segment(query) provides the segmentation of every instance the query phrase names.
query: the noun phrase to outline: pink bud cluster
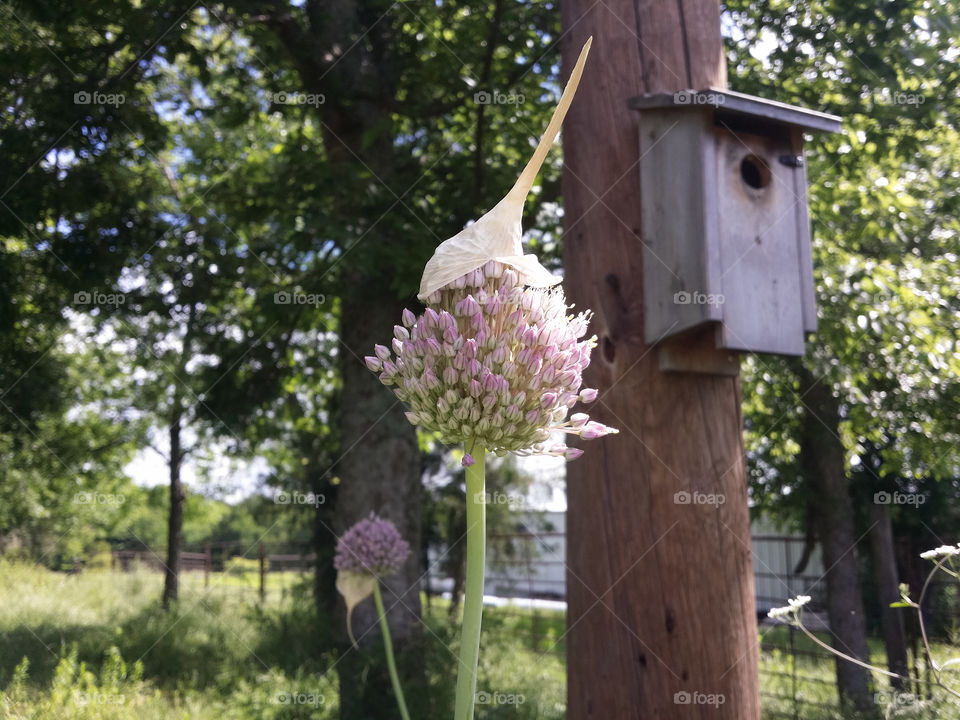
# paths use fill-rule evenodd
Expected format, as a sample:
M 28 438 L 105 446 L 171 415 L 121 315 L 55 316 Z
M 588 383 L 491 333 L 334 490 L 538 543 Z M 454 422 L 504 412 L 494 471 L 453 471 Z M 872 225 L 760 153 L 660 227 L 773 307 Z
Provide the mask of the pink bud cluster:
M 370 516 L 360 521 L 347 530 L 337 543 L 334 561 L 335 568 L 340 571 L 381 576 L 394 573 L 403 565 L 410 553 L 409 545 L 402 537 L 393 523 L 379 517 L 371 512 Z
M 570 316 L 562 290 L 524 287 L 513 269 L 496 261 L 490 261 L 429 296 L 425 312 L 420 317 L 404 309 L 401 325 L 395 326 L 392 349 L 379 344 L 365 362 L 412 409 L 406 414 L 411 423 L 439 433 L 446 443 L 463 443 L 468 450 L 477 447 L 502 455 L 511 452 L 557 455 L 572 459 L 582 454 L 581 450 L 550 442 L 552 430 L 592 439 L 617 431 L 578 413 L 566 417 L 578 401 L 589 403 L 596 399 L 597 390 L 579 388 L 597 338 L 579 340 L 586 334 L 590 312 Z

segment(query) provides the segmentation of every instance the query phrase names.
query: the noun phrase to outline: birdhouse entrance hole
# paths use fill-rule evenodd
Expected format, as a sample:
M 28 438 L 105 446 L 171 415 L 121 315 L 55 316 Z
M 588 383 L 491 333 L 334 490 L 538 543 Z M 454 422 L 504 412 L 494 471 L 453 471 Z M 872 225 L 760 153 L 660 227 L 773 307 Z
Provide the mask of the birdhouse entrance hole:
M 750 187 L 756 189 L 761 189 L 768 186 L 771 180 L 772 176 L 769 166 L 761 159 L 755 155 L 751 154 L 743 158 L 740 165 L 740 172 L 742 180 Z

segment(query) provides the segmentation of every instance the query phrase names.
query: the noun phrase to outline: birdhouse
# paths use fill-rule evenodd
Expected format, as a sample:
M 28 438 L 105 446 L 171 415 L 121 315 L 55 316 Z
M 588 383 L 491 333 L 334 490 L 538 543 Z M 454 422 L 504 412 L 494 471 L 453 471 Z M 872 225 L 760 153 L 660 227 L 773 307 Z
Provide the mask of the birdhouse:
M 817 328 L 803 139 L 804 132 L 839 132 L 841 118 L 734 92 L 707 90 L 645 95 L 630 99 L 630 106 L 640 111 L 640 145 L 645 341 L 652 344 L 714 326 L 717 349 L 802 356 L 806 334 Z

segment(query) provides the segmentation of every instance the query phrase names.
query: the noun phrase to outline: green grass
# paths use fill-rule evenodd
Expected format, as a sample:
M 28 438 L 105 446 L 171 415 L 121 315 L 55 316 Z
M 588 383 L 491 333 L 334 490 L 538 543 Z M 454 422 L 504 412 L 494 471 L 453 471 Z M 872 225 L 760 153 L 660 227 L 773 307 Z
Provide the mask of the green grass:
M 266 603 L 259 604 L 259 580 L 256 572 L 215 573 L 206 587 L 202 573 L 187 573 L 181 579 L 181 602 L 169 613 L 158 606 L 163 576 L 143 568 L 126 574 L 103 569 L 71 575 L 0 561 L 0 718 L 121 720 L 133 717 L 151 720 L 283 720 L 301 718 L 332 720 L 338 716 L 337 655 L 317 618 L 309 596 L 310 579 L 290 572 L 268 575 Z M 477 706 L 477 720 L 562 720 L 565 716 L 565 619 L 562 612 L 485 608 L 478 688 L 489 700 Z M 765 719 L 792 717 L 793 703 L 770 696 L 794 697 L 793 673 L 797 674 L 796 694 L 807 702 L 798 716 L 804 720 L 850 720 L 837 711 L 833 660 L 787 654 L 789 636 L 786 628 L 764 629 L 762 642 L 777 648 L 760 654 Z M 452 714 L 452 692 L 458 633 L 447 617 L 448 603 L 434 599 L 425 613 L 427 675 L 424 688 L 408 688 L 408 699 L 423 705 L 417 720 L 447 720 Z M 938 690 L 934 702 L 887 706 L 889 718 L 960 718 L 960 705 Z M 808 638 L 794 635 L 795 648 L 814 649 Z M 874 663 L 883 666 L 882 647 L 874 643 Z M 876 691 L 889 700 L 886 683 L 880 678 Z M 951 648 L 937 647 L 940 660 L 951 657 Z
M 310 579 L 290 572 L 268 575 L 266 603 L 260 605 L 257 573 L 213 574 L 206 588 L 202 572 L 182 575 L 180 603 L 171 612 L 159 607 L 162 575 L 142 568 L 129 573 L 94 570 L 71 576 L 25 565 L 0 562 L 0 717 L 32 720 L 142 718 L 161 720 L 265 720 L 295 718 L 332 719 L 338 717 L 336 651 L 329 648 L 309 597 Z M 535 628 L 544 651 L 563 633 L 563 616 L 557 613 L 537 615 L 488 609 L 478 687 L 496 701 L 478 707 L 477 720 L 500 718 L 555 720 L 563 718 L 564 662 L 555 649 L 540 656 L 529 647 Z M 447 619 L 447 605 L 436 601 L 425 615 L 430 717 L 419 715 L 422 720 L 452 716 L 452 672 L 456 664 L 457 630 Z

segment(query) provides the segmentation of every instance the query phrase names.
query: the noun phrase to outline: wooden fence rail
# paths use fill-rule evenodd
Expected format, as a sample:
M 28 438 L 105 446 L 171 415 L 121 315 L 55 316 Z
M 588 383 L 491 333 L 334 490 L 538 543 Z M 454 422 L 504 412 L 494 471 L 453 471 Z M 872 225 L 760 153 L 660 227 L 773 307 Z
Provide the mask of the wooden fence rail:
M 261 601 L 265 598 L 267 587 L 267 577 L 270 572 L 296 572 L 301 576 L 313 568 L 316 558 L 315 553 L 304 553 L 268 554 L 261 543 L 258 548 L 257 562 L 259 579 L 258 588 Z M 130 572 L 136 564 L 152 570 L 161 571 L 165 568 L 165 554 L 151 549 L 142 550 L 116 550 L 112 552 L 111 567 L 114 571 Z M 225 572 L 227 563 L 231 559 L 244 557 L 240 555 L 229 556 L 221 555 L 215 561 L 211 546 L 207 545 L 203 552 L 187 551 L 180 551 L 180 562 L 181 570 L 187 572 L 204 572 L 205 586 L 209 586 L 210 575 L 214 570 L 214 565 L 218 564 L 217 572 Z

